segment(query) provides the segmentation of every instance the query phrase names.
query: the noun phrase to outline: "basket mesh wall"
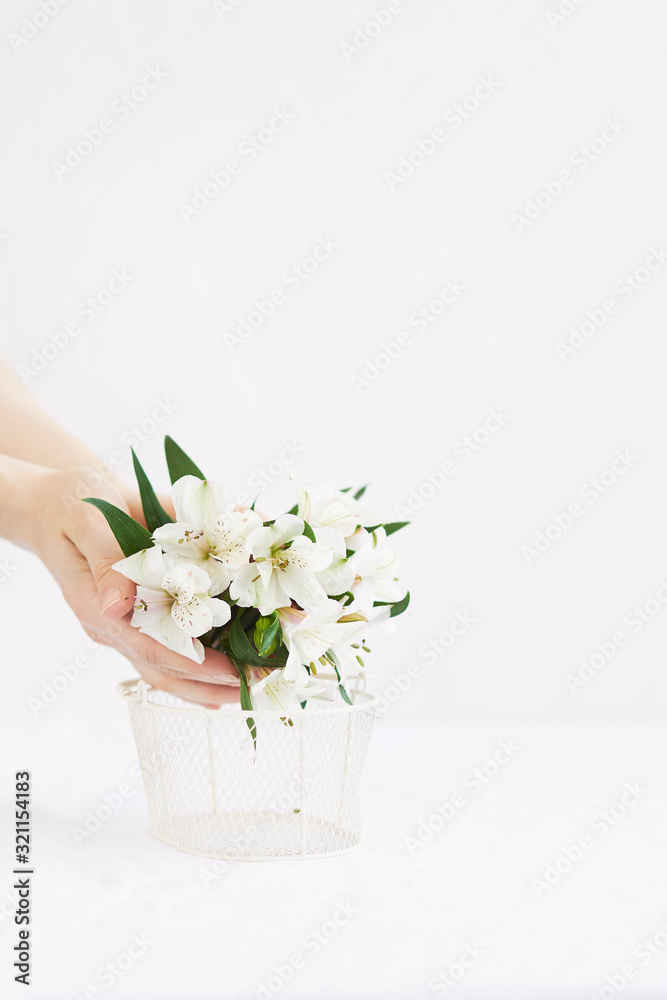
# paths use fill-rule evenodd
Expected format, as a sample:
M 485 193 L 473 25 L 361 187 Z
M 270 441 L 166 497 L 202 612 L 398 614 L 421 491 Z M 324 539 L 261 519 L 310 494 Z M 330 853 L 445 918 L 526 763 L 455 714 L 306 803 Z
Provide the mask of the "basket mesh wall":
M 360 844 L 359 783 L 373 723 L 376 700 L 364 692 L 355 693 L 353 707 L 311 707 L 293 714 L 290 724 L 273 711 L 242 712 L 235 706 L 214 711 L 195 707 L 159 690 L 148 689 L 142 681 L 120 686 L 128 701 L 148 802 L 151 834 L 167 843 L 194 854 L 232 860 L 264 860 L 330 856 L 350 850 Z M 249 716 L 256 722 L 256 750 L 245 718 Z

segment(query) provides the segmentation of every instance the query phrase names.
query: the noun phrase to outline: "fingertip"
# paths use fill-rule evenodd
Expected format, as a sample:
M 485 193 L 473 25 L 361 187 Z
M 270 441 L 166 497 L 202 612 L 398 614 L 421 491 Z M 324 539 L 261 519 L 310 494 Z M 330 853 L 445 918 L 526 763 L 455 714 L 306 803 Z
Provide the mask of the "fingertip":
M 101 613 L 103 618 L 111 620 L 122 618 L 132 610 L 134 602 L 134 595 L 122 595 L 119 588 L 113 588 L 103 595 L 101 603 Z
M 205 647 L 204 663 L 208 666 L 224 669 L 228 669 L 231 674 L 236 675 L 235 669 L 229 657 L 221 651 L 210 647 Z

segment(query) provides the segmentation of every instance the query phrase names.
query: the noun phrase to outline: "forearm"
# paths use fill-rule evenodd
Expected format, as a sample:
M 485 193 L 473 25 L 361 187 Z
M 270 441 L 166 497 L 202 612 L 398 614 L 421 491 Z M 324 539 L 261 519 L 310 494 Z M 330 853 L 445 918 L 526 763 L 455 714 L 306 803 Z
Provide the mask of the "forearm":
M 85 467 L 101 471 L 132 507 L 134 492 L 114 470 L 110 470 L 90 446 L 65 430 L 39 405 L 25 385 L 21 382 L 5 361 L 0 358 L 0 454 L 19 461 L 19 465 L 4 465 L 3 475 L 25 478 L 28 470 L 20 468 L 21 462 L 47 469 L 65 470 L 76 467 Z M 2 495 L 3 509 L 0 513 L 0 519 L 4 516 L 6 503 L 10 501 L 10 491 L 6 485 Z M 6 538 L 5 530 L 0 525 L 0 532 Z M 97 480 L 94 476 L 91 480 L 91 488 Z
M 39 492 L 38 485 L 40 480 L 49 470 L 42 466 L 5 455 L 0 455 L 0 537 L 7 539 L 24 548 L 34 549 L 35 530 L 37 526 L 36 521 L 38 514 L 34 508 L 33 497 Z
M 0 452 L 13 458 L 55 469 L 63 469 L 79 465 L 93 465 L 98 459 L 90 447 L 60 427 L 37 402 L 27 388 L 4 361 L 0 358 Z

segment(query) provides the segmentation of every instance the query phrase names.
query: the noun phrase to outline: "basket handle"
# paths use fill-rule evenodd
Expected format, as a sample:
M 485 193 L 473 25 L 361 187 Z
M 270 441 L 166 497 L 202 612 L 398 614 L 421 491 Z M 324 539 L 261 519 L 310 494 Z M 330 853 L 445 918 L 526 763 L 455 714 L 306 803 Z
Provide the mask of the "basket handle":
M 143 679 L 133 679 L 131 680 L 122 682 L 118 684 L 117 689 L 121 696 L 137 701 L 141 701 L 142 704 L 147 704 L 149 688 Z

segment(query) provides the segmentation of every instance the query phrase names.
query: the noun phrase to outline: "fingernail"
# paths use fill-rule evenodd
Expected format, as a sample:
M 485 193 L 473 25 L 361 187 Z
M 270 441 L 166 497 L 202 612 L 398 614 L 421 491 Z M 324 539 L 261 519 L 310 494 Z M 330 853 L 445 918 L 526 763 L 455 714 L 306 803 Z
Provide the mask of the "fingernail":
M 215 674 L 214 678 L 224 684 L 232 686 L 240 686 L 240 680 L 238 677 L 234 677 L 228 674 Z
M 104 595 L 102 599 L 101 610 L 103 614 L 106 611 L 114 605 L 120 603 L 121 597 L 121 592 L 119 587 L 115 587 L 108 590 Z

